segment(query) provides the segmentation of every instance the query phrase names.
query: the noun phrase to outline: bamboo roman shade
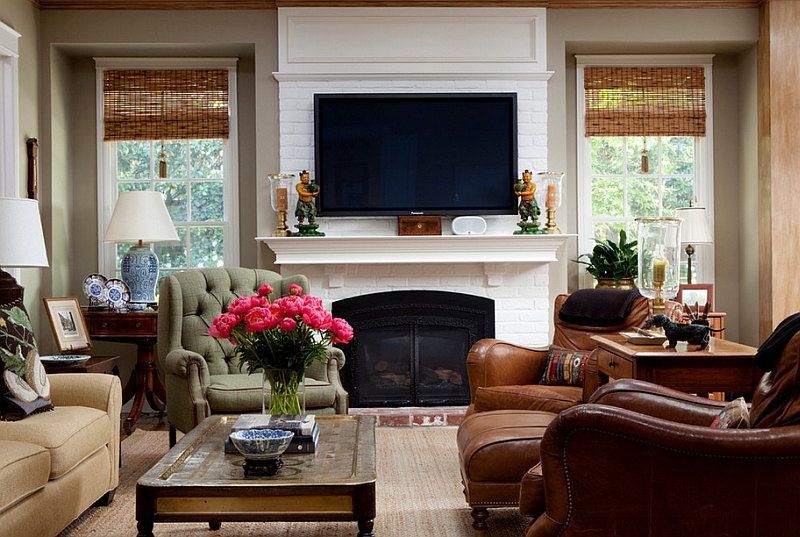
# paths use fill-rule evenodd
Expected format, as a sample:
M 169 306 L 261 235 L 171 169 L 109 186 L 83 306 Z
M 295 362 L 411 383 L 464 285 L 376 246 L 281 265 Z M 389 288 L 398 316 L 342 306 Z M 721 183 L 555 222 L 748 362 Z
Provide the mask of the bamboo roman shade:
M 706 128 L 705 82 L 704 69 L 700 67 L 584 67 L 584 78 L 586 121 L 586 136 L 705 136 Z
M 104 141 L 186 139 L 229 138 L 228 85 L 228 70 L 105 70 L 104 75 Z

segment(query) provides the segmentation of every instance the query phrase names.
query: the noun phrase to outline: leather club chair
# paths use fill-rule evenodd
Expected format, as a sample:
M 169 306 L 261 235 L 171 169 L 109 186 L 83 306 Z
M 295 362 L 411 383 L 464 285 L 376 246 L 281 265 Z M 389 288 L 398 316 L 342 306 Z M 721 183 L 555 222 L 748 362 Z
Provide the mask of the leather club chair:
M 457 434 L 462 479 L 466 499 L 472 510 L 473 526 L 478 537 L 486 531 L 489 508 L 518 507 L 519 501 L 520 481 L 527 470 L 539 462 L 539 444 L 546 428 L 558 413 L 586 401 L 598 385 L 596 367 L 591 356 L 587 359 L 584 386 L 540 385 L 548 355 L 548 349 L 533 349 L 494 339 L 483 339 L 474 344 L 467 357 L 467 371 L 470 385 L 471 403 Z M 592 350 L 597 347 L 591 336 L 599 334 L 611 334 L 641 326 L 652 314 L 650 301 L 639 294 L 632 301 L 627 315 L 607 326 L 591 326 L 574 322 L 575 318 L 563 319 L 558 315 L 570 294 L 557 295 L 554 304 L 554 346 L 574 350 Z M 584 296 L 609 296 L 586 289 Z
M 796 535 L 800 526 L 800 511 L 792 504 L 800 481 L 800 332 L 796 332 L 780 350 L 776 365 L 769 366 L 754 396 L 750 411 L 751 429 L 717 429 L 709 426 L 726 403 L 696 397 L 642 381 L 620 380 L 601 387 L 586 405 L 580 405 L 560 413 L 547 428 L 540 447 L 541 463 L 524 476 L 520 496 L 521 513 L 536 517 L 526 537 L 610 537 L 619 535 L 661 537 L 760 536 Z M 765 368 L 759 360 L 763 343 L 755 362 Z
M 271 300 L 287 295 L 290 284 L 299 284 L 305 294 L 310 292 L 308 279 L 301 275 L 284 278 L 273 271 L 233 267 L 196 269 L 168 275 L 161 280 L 158 316 L 158 366 L 166 389 L 168 422 L 170 426 L 170 445 L 175 445 L 176 430 L 186 433 L 212 414 L 236 414 L 262 411 L 262 377 L 257 374 L 251 375 L 240 371 L 233 344 L 210 336 L 207 331 L 214 318 L 226 311 L 229 304 L 238 297 L 256 294 L 260 286 L 266 283 L 272 286 Z M 346 361 L 342 350 L 330 347 L 327 362 L 316 361 L 306 370 L 305 385 L 306 410 L 315 414 L 347 414 L 348 395 L 341 383 L 340 370 Z
M 548 385 L 540 384 L 548 357 L 548 348 L 534 349 L 495 339 L 483 339 L 473 345 L 467 357 L 467 370 L 470 388 L 471 402 L 467 411 L 467 416 L 477 412 L 497 410 L 537 410 L 556 413 L 588 400 L 599 385 L 594 357 L 590 356 L 586 365 L 584 387 Z M 629 312 L 621 322 L 605 326 L 592 326 L 561 319 L 559 313 L 570 295 L 561 293 L 554 301 L 554 330 L 552 346 L 573 350 L 595 350 L 596 344 L 590 337 L 597 335 L 612 334 L 645 326 L 644 321 L 652 316 L 652 303 L 641 294 L 633 300 Z M 597 290 L 584 290 L 579 293 L 590 293 Z

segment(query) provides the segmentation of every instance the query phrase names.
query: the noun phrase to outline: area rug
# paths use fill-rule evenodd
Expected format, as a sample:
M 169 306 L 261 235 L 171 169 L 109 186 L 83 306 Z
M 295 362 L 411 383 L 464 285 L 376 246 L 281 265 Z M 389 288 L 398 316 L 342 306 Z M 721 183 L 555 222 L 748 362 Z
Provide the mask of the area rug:
M 454 427 L 378 427 L 376 433 L 378 480 L 376 485 L 377 507 L 374 529 L 375 537 L 405 537 L 417 535 L 456 537 L 473 537 L 472 520 L 462 492 Z M 153 466 L 167 451 L 168 435 L 167 431 L 143 431 L 138 429 L 122 442 L 123 465 L 120 471 L 120 484 L 111 506 L 90 508 L 62 532 L 58 537 L 135 537 L 137 533 L 135 514 L 135 486 L 137 479 Z M 291 522 L 248 523 L 225 522 L 219 531 L 211 531 L 205 523 L 155 523 L 154 533 L 156 537 L 354 537 L 358 530 L 355 522 Z M 523 537 L 528 522 L 516 509 L 492 509 L 490 513 L 487 537 Z

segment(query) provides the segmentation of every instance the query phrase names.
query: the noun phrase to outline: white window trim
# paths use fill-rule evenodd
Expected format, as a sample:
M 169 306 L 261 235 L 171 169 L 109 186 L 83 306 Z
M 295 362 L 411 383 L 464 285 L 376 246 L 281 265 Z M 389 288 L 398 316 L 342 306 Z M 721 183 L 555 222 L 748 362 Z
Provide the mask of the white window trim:
M 228 81 L 229 137 L 226 143 L 224 163 L 228 180 L 224 182 L 225 210 L 226 225 L 224 227 L 225 238 L 223 255 L 227 266 L 239 266 L 239 242 L 238 189 L 239 180 L 238 163 L 238 128 L 237 81 L 236 72 L 237 58 L 109 58 L 95 57 L 96 71 L 96 107 L 98 160 L 97 164 L 98 218 L 98 269 L 101 274 L 116 274 L 116 245 L 103 243 L 102 238 L 110 220 L 117 198 L 116 188 L 108 178 L 112 177 L 116 178 L 116 156 L 103 140 L 103 74 L 105 70 L 118 69 L 227 69 L 229 73 Z
M 706 136 L 698 138 L 695 144 L 696 169 L 695 174 L 704 178 L 699 185 L 695 182 L 696 206 L 705 207 L 713 237 L 714 233 L 714 223 L 713 114 L 713 79 L 712 75 L 713 55 L 575 55 L 576 61 L 577 109 L 577 139 L 578 239 L 578 252 L 590 252 L 594 246 L 593 238 L 591 196 L 591 146 L 585 132 L 584 68 L 592 65 L 611 66 L 691 66 L 704 68 L 707 121 L 706 126 Z M 715 271 L 714 264 L 714 243 L 698 247 L 693 257 L 698 260 L 700 269 L 696 277 L 697 282 L 713 283 Z M 582 280 L 588 287 L 590 278 L 581 268 Z
M 22 35 L 0 21 L 0 196 L 7 197 L 19 197 L 19 147 L 17 143 L 19 136 L 19 119 L 18 96 L 19 81 L 18 64 L 19 55 L 18 42 Z
M 19 117 L 18 94 L 19 82 L 18 61 L 19 57 L 18 42 L 22 35 L 0 21 L 0 197 L 19 197 L 19 150 L 17 142 L 19 135 Z M 4 268 L 12 277 L 19 280 L 21 273 L 20 268 Z

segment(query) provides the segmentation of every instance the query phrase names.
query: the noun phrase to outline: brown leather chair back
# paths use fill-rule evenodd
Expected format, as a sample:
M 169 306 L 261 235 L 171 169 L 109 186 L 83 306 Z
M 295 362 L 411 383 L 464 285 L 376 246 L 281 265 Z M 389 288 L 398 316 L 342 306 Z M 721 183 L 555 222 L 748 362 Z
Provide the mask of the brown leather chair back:
M 570 294 L 559 294 L 554 301 L 554 326 L 553 345 L 562 348 L 580 350 L 592 350 L 596 349 L 596 343 L 590 338 L 595 335 L 612 334 L 644 326 L 644 321 L 652 316 L 651 302 L 644 296 L 637 297 L 634 301 L 629 314 L 623 323 L 611 326 L 598 327 L 575 324 L 563 321 L 559 317 L 559 311 Z

